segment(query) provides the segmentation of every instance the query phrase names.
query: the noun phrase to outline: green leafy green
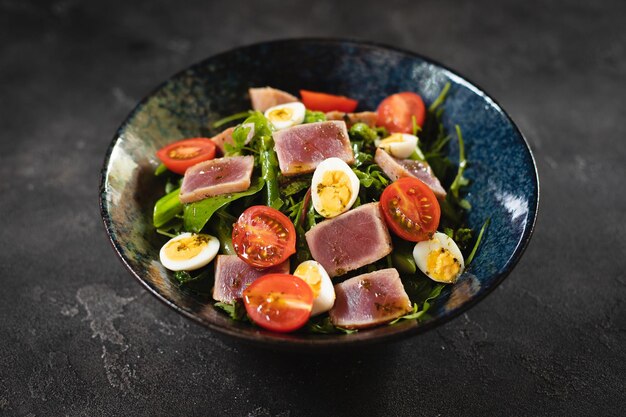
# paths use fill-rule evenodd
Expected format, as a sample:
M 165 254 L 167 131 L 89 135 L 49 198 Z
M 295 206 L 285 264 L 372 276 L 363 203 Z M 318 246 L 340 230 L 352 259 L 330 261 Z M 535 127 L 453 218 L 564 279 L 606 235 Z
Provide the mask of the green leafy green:
M 318 111 L 312 111 L 307 109 L 305 113 L 305 117 L 303 123 L 312 123 L 325 121 L 328 119 L 327 118 L 324 112 Z
M 156 176 L 160 176 L 168 172 L 168 170 L 166 166 L 162 163 L 155 169 L 154 175 Z
M 392 182 L 388 179 L 379 166 L 375 164 L 371 164 L 363 170 L 356 168 L 351 168 L 359 180 L 361 187 L 359 194 L 361 198 L 361 204 L 363 204 L 379 200 L 381 194 L 385 187 Z
M 396 268 L 401 274 L 414 275 L 417 269 L 413 254 L 414 243 L 406 241 L 395 236 L 392 236 L 393 251 L 391 254 L 392 266 Z
M 471 263 L 477 251 L 486 229 L 489 226 L 490 222 L 490 218 L 488 218 L 482 226 L 475 243 L 473 248 L 466 260 L 465 264 L 468 265 Z
M 375 140 L 379 138 L 378 134 L 375 129 L 371 128 L 366 123 L 358 122 L 351 126 L 348 132 L 351 141 L 360 141 L 364 144 L 372 144 L 373 146 Z
M 246 141 L 251 130 L 252 129 L 249 125 L 245 126 L 243 124 L 239 124 L 234 130 L 232 135 L 233 143 L 225 143 L 224 147 L 225 149 L 225 156 L 229 157 L 242 155 L 245 147 L 246 147 Z
M 185 230 L 198 233 L 202 230 L 215 211 L 229 203 L 243 197 L 258 193 L 263 187 L 265 183 L 262 178 L 254 178 L 250 187 L 245 191 L 234 193 L 218 195 L 211 197 L 189 204 L 184 205 L 183 216 Z
M 449 227 L 444 227 L 444 233 L 454 240 L 458 247 L 462 250 L 466 250 L 473 237 L 473 233 L 472 229 L 465 227 L 460 227 L 455 230 Z
M 217 121 L 212 124 L 212 127 L 217 129 L 231 122 L 243 119 L 249 116 L 251 113 L 250 111 L 246 111 L 244 112 L 236 113 L 232 115 L 226 117 Z
M 225 312 L 229 315 L 231 319 L 238 321 L 246 321 L 247 317 L 245 307 L 242 301 L 236 300 L 231 303 L 219 302 L 214 303 L 214 306 L 220 309 Z
M 217 237 L 220 242 L 220 249 L 222 253 L 229 255 L 234 255 L 235 253 L 232 241 L 232 233 L 233 225 L 237 220 L 237 218 L 227 212 L 228 205 L 226 205 L 216 211 L 211 221 L 208 226 L 211 233 Z
M 428 109 L 429 112 L 435 112 L 444 102 L 451 87 L 451 83 L 447 82 L 443 88 L 439 95 L 431 104 Z
M 302 175 L 297 177 L 292 177 L 285 179 L 287 177 L 283 177 L 282 176 L 283 180 L 280 184 L 280 194 L 285 197 L 288 197 L 296 194 L 309 188 L 311 184 L 312 175 Z
M 177 215 L 175 218 L 160 227 L 156 228 L 157 233 L 171 238 L 175 237 L 181 233 L 183 228 L 183 222 L 181 218 Z
M 159 228 L 167 223 L 183 211 L 183 206 L 179 198 L 180 188 L 177 188 L 159 199 L 155 204 L 153 212 L 153 224 L 155 228 Z
M 460 126 L 455 124 L 456 133 L 458 138 L 459 150 L 459 159 L 458 170 L 454 180 L 449 189 L 450 193 L 458 200 L 459 198 L 459 192 L 461 188 L 469 184 L 469 180 L 463 176 L 465 170 L 467 165 L 467 161 L 465 155 L 465 148 Z
M 210 268 L 205 268 L 195 275 L 193 275 L 187 271 L 174 271 L 174 278 L 181 284 L 188 284 L 192 282 L 196 282 L 201 281 L 207 278 L 212 276 L 212 272 L 211 272 Z
M 342 334 L 340 333 L 349 334 L 355 333 L 359 330 L 347 329 L 342 327 L 334 326 L 328 316 L 321 316 L 317 317 L 314 317 L 310 319 L 306 326 L 306 328 L 309 332 L 323 334 Z
M 428 296 L 424 301 L 420 310 L 418 302 L 413 304 L 413 309 L 407 314 L 396 319 L 389 323 L 391 325 L 396 323 L 402 320 L 408 320 L 419 319 L 423 317 L 427 312 L 430 309 L 431 301 L 438 297 L 442 289 L 446 286 L 443 284 L 439 284 L 434 286 Z

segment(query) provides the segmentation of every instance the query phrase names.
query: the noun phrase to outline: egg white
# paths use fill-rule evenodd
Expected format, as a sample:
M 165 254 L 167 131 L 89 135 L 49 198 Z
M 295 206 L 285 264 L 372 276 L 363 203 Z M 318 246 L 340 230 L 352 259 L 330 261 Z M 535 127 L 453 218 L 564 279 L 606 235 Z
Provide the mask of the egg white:
M 332 157 L 321 162 L 317 167 L 312 178 L 311 193 L 312 203 L 316 211 L 321 215 L 327 218 L 335 217 L 349 210 L 355 202 L 359 193 L 360 185 L 359 179 L 346 162 L 336 157 Z M 350 198 L 346 205 L 337 213 L 328 212 L 318 192 L 318 187 L 323 180 L 325 173 L 331 171 L 339 171 L 343 173 L 348 177 L 349 183 L 348 187 L 351 194 Z
M 375 142 L 376 146 L 381 148 L 394 157 L 401 159 L 405 159 L 410 157 L 412 153 L 416 150 L 418 142 L 417 136 L 411 134 L 401 133 L 396 133 L 382 140 L 376 140 Z M 384 142 L 388 139 L 397 140 L 401 140 L 397 142 Z
M 169 240 L 160 250 L 160 260 L 164 267 L 173 271 L 189 271 L 198 269 L 207 265 L 215 258 L 220 247 L 220 242 L 216 237 L 209 235 L 205 235 L 208 239 L 197 255 L 187 259 L 182 260 L 172 259 L 168 256 L 166 250 L 167 246 L 174 242 L 191 237 L 195 234 L 189 233 L 183 233 Z
M 325 270 L 322 265 L 315 261 L 311 260 L 301 263 L 295 270 L 294 275 L 302 279 L 310 285 L 317 280 L 315 275 L 320 277 L 321 280 L 319 292 L 315 296 L 311 312 L 311 317 L 329 311 L 333 306 L 336 298 L 334 287 L 328 274 Z M 314 271 L 312 275 L 309 271 L 310 270 Z M 315 289 L 312 288 L 315 295 Z
M 300 124 L 304 121 L 306 109 L 304 105 L 300 102 L 292 102 L 271 107 L 265 111 L 264 115 L 270 122 L 276 130 L 280 130 Z M 276 112 L 281 112 L 282 111 L 289 115 L 287 119 L 283 119 L 276 116 Z
M 432 280 L 440 282 L 453 283 L 463 272 L 465 267 L 463 255 L 454 240 L 444 233 L 436 232 L 430 240 L 418 242 L 416 245 L 413 252 L 413 256 L 417 267 Z M 434 251 L 441 251 L 442 248 L 448 251 L 460 264 L 459 272 L 449 280 L 440 280 L 428 271 L 428 267 L 427 262 L 429 254 Z

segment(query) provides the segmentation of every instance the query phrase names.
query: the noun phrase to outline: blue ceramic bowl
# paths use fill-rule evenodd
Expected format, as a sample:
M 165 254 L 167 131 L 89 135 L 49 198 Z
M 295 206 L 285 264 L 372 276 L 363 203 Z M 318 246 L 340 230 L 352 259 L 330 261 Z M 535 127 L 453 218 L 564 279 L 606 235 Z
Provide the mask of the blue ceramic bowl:
M 117 131 L 105 157 L 100 190 L 101 212 L 108 235 L 118 255 L 134 277 L 159 299 L 180 313 L 214 330 L 243 340 L 285 348 L 335 348 L 389 340 L 420 333 L 440 325 L 470 308 L 494 289 L 511 271 L 520 258 L 532 234 L 537 212 L 539 189 L 536 167 L 528 144 L 512 120 L 496 102 L 467 79 L 431 60 L 411 52 L 369 43 L 339 40 L 302 39 L 267 42 L 236 49 L 209 58 L 173 76 L 140 102 Z M 347 335 L 289 334 L 285 335 L 268 332 L 245 323 L 235 322 L 214 308 L 210 299 L 180 287 L 158 261 L 158 252 L 165 239 L 156 234 L 151 224 L 153 204 L 162 192 L 162 183 L 152 175 L 157 163 L 154 152 L 165 144 L 184 137 L 209 136 L 218 132 L 210 128 L 212 122 L 250 107 L 247 89 L 252 86 L 271 86 L 295 93 L 302 89 L 330 92 L 357 98 L 361 109 L 374 109 L 385 96 L 398 91 L 415 91 L 422 95 L 427 104 L 433 101 L 448 81 L 452 86 L 445 105 L 444 124 L 452 132 L 456 123 L 462 127 L 470 164 L 465 174 L 471 181 L 467 198 L 472 206 L 467 219 L 469 226 L 477 230 L 488 217 L 492 220 L 473 262 L 459 281 L 443 290 L 429 312 L 429 318 L 421 322 L 408 321 Z M 450 158 L 455 161 L 459 152 L 454 140 L 450 143 Z

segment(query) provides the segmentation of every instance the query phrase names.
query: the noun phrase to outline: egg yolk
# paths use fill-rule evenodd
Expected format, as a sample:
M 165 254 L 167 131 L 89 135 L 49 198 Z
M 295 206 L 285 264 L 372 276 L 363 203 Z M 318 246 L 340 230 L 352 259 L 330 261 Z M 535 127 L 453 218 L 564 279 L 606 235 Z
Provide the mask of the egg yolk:
M 317 267 L 311 264 L 306 263 L 298 266 L 294 272 L 294 275 L 304 280 L 311 288 L 313 292 L 315 298 L 319 295 L 321 288 L 322 277 Z
M 268 114 L 268 118 L 272 121 L 288 121 L 292 118 L 293 114 L 292 110 L 288 108 L 280 108 L 272 111 Z
M 396 133 L 380 141 L 380 147 L 384 147 L 387 146 L 392 143 L 400 143 L 404 141 L 403 135 L 399 133 Z
M 331 216 L 341 214 L 350 201 L 352 194 L 350 179 L 347 174 L 341 171 L 326 171 L 317 187 L 317 191 L 322 209 L 323 213 L 319 213 Z
M 428 274 L 438 281 L 447 282 L 452 282 L 460 272 L 460 263 L 445 247 L 431 252 L 430 252 L 427 259 L 427 266 Z
M 208 237 L 201 235 L 194 235 L 173 241 L 167 244 L 165 248 L 165 255 L 170 259 L 176 261 L 181 261 L 190 259 L 196 256 L 201 252 L 203 248 L 207 246 L 208 241 Z

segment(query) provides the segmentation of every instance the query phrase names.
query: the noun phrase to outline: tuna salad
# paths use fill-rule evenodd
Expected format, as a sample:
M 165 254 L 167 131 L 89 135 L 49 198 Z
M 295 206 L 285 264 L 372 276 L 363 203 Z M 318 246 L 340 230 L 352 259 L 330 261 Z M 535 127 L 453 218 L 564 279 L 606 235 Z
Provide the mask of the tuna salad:
M 165 193 L 154 205 L 153 222 L 156 232 L 164 237 L 159 260 L 174 282 L 203 297 L 233 319 L 247 321 L 273 332 L 351 333 L 404 320 L 422 320 L 444 287 L 461 278 L 476 252 L 487 222 L 478 234 L 465 225 L 466 212 L 472 208 L 464 196 L 469 181 L 463 174 L 468 163 L 460 127 L 450 134 L 442 123 L 446 97 L 450 89 L 449 83 L 428 107 L 417 92 L 398 92 L 383 98 L 376 109 L 360 107 L 357 98 L 300 89 L 299 96 L 266 85 L 249 89 L 251 110 L 229 116 L 208 126 L 216 133 L 211 137 L 179 138 L 156 152 L 161 163 L 154 174 L 163 180 Z M 448 141 L 458 142 L 459 159 L 452 161 L 447 155 Z

